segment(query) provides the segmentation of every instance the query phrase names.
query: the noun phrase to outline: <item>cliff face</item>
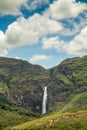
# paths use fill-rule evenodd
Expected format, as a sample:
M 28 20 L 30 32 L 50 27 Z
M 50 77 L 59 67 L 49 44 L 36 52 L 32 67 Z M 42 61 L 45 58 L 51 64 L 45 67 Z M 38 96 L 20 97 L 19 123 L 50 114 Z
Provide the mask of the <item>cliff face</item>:
M 0 58 L 0 93 L 2 93 L 8 97 L 14 102 L 21 106 L 34 111 L 36 112 L 40 112 L 41 114 L 42 104 L 43 88 L 47 82 L 49 78 L 49 72 L 42 67 L 37 65 L 33 65 L 29 63 L 26 61 L 19 60 L 6 58 Z
M 2 94 L 6 97 L 10 99 L 10 101 L 27 109 L 32 110 L 35 112 L 41 113 L 42 109 L 43 89 L 44 85 L 48 87 L 48 94 L 47 107 L 48 111 L 51 111 L 51 108 L 57 104 L 66 103 L 66 102 L 70 95 L 72 95 L 82 93 L 86 91 L 87 89 L 87 56 L 85 56 L 81 58 L 76 58 L 68 59 L 64 61 L 59 65 L 55 67 L 48 70 L 47 70 L 40 66 L 31 64 L 26 61 L 19 60 L 7 58 L 0 58 L 0 96 L 2 96 Z

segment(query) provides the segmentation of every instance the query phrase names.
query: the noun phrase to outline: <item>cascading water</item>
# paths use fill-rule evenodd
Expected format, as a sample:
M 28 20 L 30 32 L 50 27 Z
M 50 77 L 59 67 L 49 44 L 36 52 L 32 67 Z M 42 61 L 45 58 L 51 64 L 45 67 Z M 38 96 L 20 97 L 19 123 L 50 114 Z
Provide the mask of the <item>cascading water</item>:
M 46 112 L 47 99 L 47 87 L 45 86 L 44 88 L 44 92 L 42 105 L 42 114 L 45 114 Z

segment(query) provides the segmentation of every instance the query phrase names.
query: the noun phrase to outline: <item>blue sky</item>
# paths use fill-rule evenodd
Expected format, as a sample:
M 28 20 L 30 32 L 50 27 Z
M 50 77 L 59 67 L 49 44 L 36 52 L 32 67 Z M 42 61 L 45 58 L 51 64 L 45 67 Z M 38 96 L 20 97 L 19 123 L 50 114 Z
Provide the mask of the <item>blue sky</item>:
M 82 56 L 87 55 L 87 0 L 20 0 L 16 1 L 12 0 L 1 0 L 0 5 L 0 56 L 21 59 L 26 60 L 33 64 L 38 64 L 43 66 L 46 68 L 50 68 L 57 65 L 63 60 L 67 58 L 69 58 L 77 56 Z

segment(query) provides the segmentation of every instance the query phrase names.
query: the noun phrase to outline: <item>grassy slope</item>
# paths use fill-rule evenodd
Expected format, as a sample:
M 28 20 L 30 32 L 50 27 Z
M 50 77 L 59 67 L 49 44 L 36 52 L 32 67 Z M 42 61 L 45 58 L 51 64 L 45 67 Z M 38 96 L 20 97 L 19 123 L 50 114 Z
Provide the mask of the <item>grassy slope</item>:
M 14 126 L 21 123 L 25 122 L 29 120 L 29 117 L 19 113 L 15 111 L 9 111 L 1 109 L 0 110 L 0 130 L 3 129 L 4 129 L 9 126 Z
M 39 115 L 35 113 L 33 113 L 33 112 L 23 108 L 20 106 L 19 106 L 10 100 L 10 98 L 6 98 L 8 97 L 3 94 L 0 94 L 0 130 L 3 129 L 4 130 L 5 128 L 9 126 L 13 126 L 18 124 L 23 123 L 32 119 L 36 119 L 34 118 L 39 117 Z
M 44 117 L 37 119 L 34 120 L 12 128 L 12 129 L 17 130 L 55 130 L 53 129 L 58 130 L 86 130 L 87 128 L 87 99 L 86 101 L 87 97 L 87 93 L 85 91 L 84 93 L 73 95 L 71 95 L 69 99 L 67 101 L 65 105 L 63 103 L 63 105 L 60 111 L 58 111 L 58 106 L 56 107 L 55 112 L 51 113 L 51 115 L 45 115 Z M 11 129 L 10 127 L 9 130 Z
M 85 57 L 77 58 L 73 58 L 64 60 L 60 65 L 50 69 L 49 71 L 50 71 L 51 76 L 51 80 L 49 84 L 48 93 L 49 91 L 48 98 L 49 105 L 48 107 L 51 112 L 54 111 L 58 110 L 59 111 L 62 107 L 69 102 L 71 101 L 68 99 L 75 98 L 75 96 L 78 100 L 77 105 L 74 104 L 70 106 L 72 107 L 70 108 L 75 107 L 79 107 L 79 106 L 81 103 L 83 107 L 87 102 L 84 102 L 84 101 L 87 97 L 86 95 L 85 98 L 83 92 L 87 92 L 87 56 L 83 56 Z M 63 107 L 62 111 L 64 109 Z M 81 95 L 81 99 L 80 97 Z M 83 98 L 84 96 L 84 100 Z M 68 108 L 68 105 L 67 106 Z
M 87 90 L 87 56 L 83 56 L 85 57 L 78 58 L 74 58 L 68 59 L 62 62 L 59 67 L 59 72 L 62 72 L 63 75 L 67 77 L 66 78 L 74 84 L 76 91 L 77 92 L 81 92 Z M 63 70 L 64 69 L 66 70 Z
M 66 112 L 70 112 L 68 111 L 73 112 L 74 112 L 80 109 L 83 110 L 87 108 L 87 92 L 85 92 L 81 93 L 72 95 L 69 96 L 65 102 L 61 102 L 57 103 L 56 104 L 55 106 L 51 108 L 51 110 L 53 113 L 57 112 L 61 113 Z
M 52 73 L 51 75 L 58 79 L 59 79 L 65 82 L 65 84 L 69 84 L 73 83 L 76 88 L 74 89 L 81 89 L 82 91 L 81 87 L 83 86 L 83 91 L 85 88 L 87 91 L 86 85 L 87 87 L 87 79 L 86 81 L 87 77 L 87 56 L 83 56 L 85 57 L 77 58 L 73 58 L 64 60 L 60 65 L 55 67 L 51 69 L 50 70 L 51 74 Z
M 0 130 L 4 130 L 6 128 L 10 126 L 10 127 L 23 123 L 37 118 L 40 117 L 39 115 L 28 111 L 27 110 L 19 109 L 13 111 L 9 110 L 11 111 L 8 110 L 0 109 Z
M 53 129 L 58 130 L 87 130 L 87 111 L 85 110 L 83 111 L 79 111 L 75 113 L 71 113 L 69 112 L 61 114 L 57 113 L 54 114 L 49 116 L 46 116 L 42 118 L 28 122 L 26 123 L 12 128 L 11 130 L 55 130 Z

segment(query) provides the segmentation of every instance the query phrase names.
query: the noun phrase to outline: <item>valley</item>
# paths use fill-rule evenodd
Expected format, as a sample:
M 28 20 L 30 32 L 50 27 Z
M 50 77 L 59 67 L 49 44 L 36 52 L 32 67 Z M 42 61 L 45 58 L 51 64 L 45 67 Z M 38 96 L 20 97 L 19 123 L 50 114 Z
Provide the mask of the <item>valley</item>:
M 0 57 L 0 130 L 13 130 L 11 129 L 18 130 L 35 130 L 43 130 L 47 129 L 48 130 L 53 129 L 66 130 L 70 129 L 71 130 L 78 130 L 76 129 L 86 130 L 87 128 L 87 117 L 87 83 L 87 56 L 83 56 L 85 57 L 80 57 L 70 58 L 63 61 L 59 64 L 59 65 L 47 70 L 41 66 L 37 65 L 30 64 L 30 63 L 26 61 L 9 58 Z M 42 114 L 43 95 L 44 95 L 45 86 L 47 86 L 47 92 L 45 97 L 46 99 L 45 109 L 43 115 Z

